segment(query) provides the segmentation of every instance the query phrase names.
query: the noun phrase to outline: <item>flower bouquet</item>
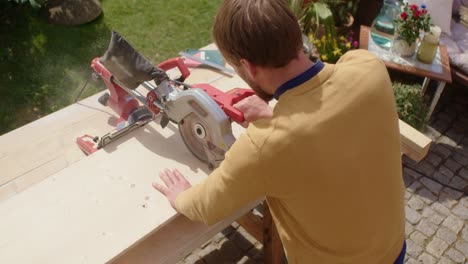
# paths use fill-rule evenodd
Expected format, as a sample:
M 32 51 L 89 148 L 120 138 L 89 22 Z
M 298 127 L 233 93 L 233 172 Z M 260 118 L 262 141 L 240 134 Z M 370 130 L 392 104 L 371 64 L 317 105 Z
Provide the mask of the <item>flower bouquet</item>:
M 414 54 L 416 47 L 416 42 L 419 38 L 421 30 L 422 31 L 426 32 L 430 31 L 431 22 L 431 18 L 427 11 L 426 7 L 424 4 L 420 6 L 414 4 L 412 5 L 405 3 L 403 7 L 403 11 L 395 21 L 396 27 L 397 27 L 396 34 L 394 42 L 394 50 L 398 53 L 403 56 L 411 56 Z

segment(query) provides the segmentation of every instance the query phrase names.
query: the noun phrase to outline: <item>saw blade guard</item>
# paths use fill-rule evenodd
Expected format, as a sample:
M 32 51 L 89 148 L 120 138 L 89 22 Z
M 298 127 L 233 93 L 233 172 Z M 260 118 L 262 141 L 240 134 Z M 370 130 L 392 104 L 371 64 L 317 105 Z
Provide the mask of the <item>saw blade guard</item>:
M 170 119 L 179 124 L 180 132 L 184 142 L 190 150 L 197 158 L 214 166 L 224 159 L 224 154 L 230 147 L 234 143 L 235 139 L 232 133 L 232 129 L 230 119 L 216 102 L 202 90 L 198 88 L 186 90 L 176 93 L 169 94 L 170 99 L 166 103 L 166 107 L 165 112 Z M 204 151 L 204 156 L 201 150 L 202 147 Z

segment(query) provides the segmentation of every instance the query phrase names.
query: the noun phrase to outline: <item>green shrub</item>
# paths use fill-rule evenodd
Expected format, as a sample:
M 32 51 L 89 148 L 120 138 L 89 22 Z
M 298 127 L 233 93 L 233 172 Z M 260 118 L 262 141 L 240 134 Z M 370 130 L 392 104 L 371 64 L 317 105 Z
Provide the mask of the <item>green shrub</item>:
M 422 131 L 426 128 L 428 121 L 426 117 L 428 112 L 429 108 L 424 98 L 421 94 L 421 85 L 417 84 L 405 84 L 397 82 L 393 82 L 393 89 L 395 96 L 399 118 L 403 121 L 407 123 L 416 129 Z

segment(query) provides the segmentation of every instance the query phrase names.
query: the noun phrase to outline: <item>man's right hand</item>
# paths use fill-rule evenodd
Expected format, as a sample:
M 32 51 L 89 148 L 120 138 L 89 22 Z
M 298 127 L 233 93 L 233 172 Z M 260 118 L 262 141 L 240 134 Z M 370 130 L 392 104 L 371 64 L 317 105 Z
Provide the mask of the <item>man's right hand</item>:
M 271 118 L 273 115 L 273 110 L 269 107 L 268 103 L 256 96 L 255 94 L 244 99 L 233 105 L 236 108 L 244 114 L 245 121 L 241 124 L 243 127 L 247 127 L 249 123 L 255 121 L 259 119 L 267 118 Z

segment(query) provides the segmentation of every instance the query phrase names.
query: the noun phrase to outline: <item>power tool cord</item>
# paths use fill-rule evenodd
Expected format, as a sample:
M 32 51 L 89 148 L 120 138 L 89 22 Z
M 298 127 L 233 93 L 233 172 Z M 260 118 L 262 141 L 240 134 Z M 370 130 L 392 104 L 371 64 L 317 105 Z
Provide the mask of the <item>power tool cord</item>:
M 92 76 L 91 74 L 84 84 L 81 89 L 74 102 L 75 103 L 77 102 L 82 94 L 82 93 L 87 86 L 89 82 L 89 81 L 92 77 Z

